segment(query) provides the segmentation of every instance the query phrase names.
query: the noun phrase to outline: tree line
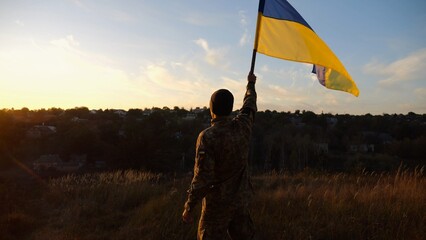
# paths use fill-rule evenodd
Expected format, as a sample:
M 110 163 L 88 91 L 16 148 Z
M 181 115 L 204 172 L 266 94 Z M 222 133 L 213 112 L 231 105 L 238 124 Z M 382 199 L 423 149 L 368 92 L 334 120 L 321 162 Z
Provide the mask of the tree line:
M 195 142 L 199 132 L 210 125 L 210 113 L 208 108 L 185 109 L 181 107 L 119 110 L 111 109 L 89 110 L 86 106 L 69 109 L 53 108 L 49 109 L 31 110 L 27 108 L 0 110 L 0 168 L 10 168 L 16 166 L 17 161 L 30 165 L 33 161 L 46 154 L 57 154 L 66 161 L 73 155 L 86 155 L 88 164 L 104 160 L 109 168 L 131 168 L 165 172 L 190 171 L 194 164 Z M 418 114 L 411 112 L 407 114 L 358 115 L 321 113 L 317 114 L 310 111 L 280 112 L 267 110 L 258 112 L 256 116 L 250 153 L 250 165 L 253 171 L 268 171 L 275 170 L 298 171 L 307 168 L 336 171 L 388 171 L 396 169 L 402 164 L 408 167 L 424 166 L 426 162 L 426 114 Z

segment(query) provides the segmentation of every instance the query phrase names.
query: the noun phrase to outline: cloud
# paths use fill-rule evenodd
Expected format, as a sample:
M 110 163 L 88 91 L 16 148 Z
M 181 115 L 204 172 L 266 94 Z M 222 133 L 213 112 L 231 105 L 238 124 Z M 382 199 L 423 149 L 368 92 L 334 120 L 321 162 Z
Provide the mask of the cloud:
M 163 89 L 171 90 L 187 94 L 193 93 L 194 89 L 193 84 L 187 80 L 182 80 L 179 76 L 172 73 L 170 69 L 173 69 L 173 66 L 168 67 L 169 64 L 163 63 L 158 64 L 150 64 L 142 70 L 143 74 L 147 79 L 149 81 L 155 85 Z M 178 65 L 172 64 L 176 67 L 180 65 Z
M 414 90 L 414 94 L 418 99 L 422 100 L 426 100 L 426 88 L 418 88 Z
M 268 65 L 265 64 L 261 66 L 260 71 L 264 72 L 265 73 L 269 72 L 270 70 Z
M 107 3 L 96 6 L 91 1 L 73 0 L 69 0 L 72 4 L 87 13 L 90 13 L 101 14 L 103 18 L 106 18 L 113 21 L 121 23 L 127 23 L 134 22 L 136 21 L 136 17 L 129 13 L 125 11 L 115 8 L 117 7 L 112 7 L 108 4 Z M 145 10 L 146 12 L 146 9 L 142 9 Z
M 74 49 L 72 48 L 77 47 L 81 44 L 76 40 L 74 39 L 73 35 L 69 35 L 64 38 L 52 40 L 50 43 L 55 46 L 58 47 L 68 49 Z
M 223 87 L 220 88 L 225 88 L 230 90 L 233 94 L 235 99 L 234 101 L 234 105 L 238 107 L 239 107 L 243 104 L 241 103 L 243 102 L 239 101 L 245 93 L 246 87 L 246 80 L 244 79 L 235 79 L 228 77 L 221 77 L 222 81 Z
M 268 109 L 281 111 L 307 110 L 319 113 L 327 109 L 333 109 L 336 111 L 345 112 L 347 109 L 348 101 L 340 96 L 335 92 L 331 92 L 320 87 L 313 89 L 308 93 L 304 88 L 286 87 L 278 85 L 270 84 L 265 86 L 261 85 L 257 86 L 258 98 L 258 105 L 259 109 Z M 353 101 L 350 98 L 349 101 Z
M 233 79 L 229 77 L 223 77 L 220 79 L 222 79 L 224 86 L 230 90 L 235 91 L 242 89 L 244 89 L 245 91 L 246 81 L 244 80 L 239 80 Z
M 216 25 L 217 23 L 217 15 L 213 15 L 204 13 L 202 14 L 193 12 L 191 13 L 185 13 L 185 15 L 182 19 L 182 21 L 191 25 L 196 26 L 209 26 Z
M 268 89 L 271 91 L 272 95 L 288 96 L 290 92 L 290 91 L 283 87 L 275 85 L 268 85 Z
M 266 64 L 262 65 L 259 69 L 263 74 L 269 75 L 269 78 L 277 79 L 284 85 L 290 85 L 293 87 L 297 87 L 297 86 L 306 88 L 306 87 L 310 88 L 314 86 L 317 81 L 315 75 L 311 73 L 311 65 L 296 63 L 285 63 L 291 67 L 281 68 L 273 68 Z
M 24 27 L 25 26 L 23 22 L 19 20 L 15 20 L 15 24 L 16 24 L 21 27 Z
M 336 96 L 336 95 L 330 93 L 326 93 L 328 94 L 325 94 L 324 99 L 325 104 L 329 106 L 338 106 L 339 104 L 338 100 Z
M 79 0 L 70 0 L 71 2 L 79 8 L 84 9 L 82 10 L 88 11 L 89 9 L 88 7 Z
M 306 101 L 306 95 L 300 93 L 300 91 L 294 88 L 290 87 L 285 87 L 277 85 L 271 84 L 270 84 L 265 87 L 266 88 L 262 88 L 259 90 L 263 91 L 265 101 L 274 101 L 278 100 L 279 101 L 292 102 L 296 102 L 300 103 L 301 102 Z
M 364 66 L 364 72 L 370 74 L 377 75 L 383 77 L 383 79 L 379 81 L 379 84 L 386 86 L 391 86 L 396 84 L 410 81 L 414 81 L 423 79 L 426 74 L 426 49 L 421 49 L 417 51 L 404 58 L 400 59 L 388 64 L 382 63 L 376 60 L 373 61 Z
M 218 64 L 224 57 L 226 53 L 227 52 L 223 49 L 214 49 L 210 48 L 208 43 L 207 40 L 203 39 L 204 38 L 200 38 L 196 40 L 195 43 L 202 48 L 205 52 L 205 56 L 204 58 L 206 62 L 212 65 L 218 65 Z
M 249 39 L 248 35 L 248 31 L 247 24 L 248 26 L 247 18 L 245 13 L 246 12 L 241 10 L 238 14 L 240 19 L 240 24 L 243 30 L 243 33 L 241 37 L 240 38 L 239 45 L 241 46 L 245 46 L 247 43 Z
M 114 9 L 109 13 L 111 17 L 114 21 L 125 23 L 134 22 L 135 20 L 135 18 L 133 16 L 126 12 L 120 10 Z
M 186 107 L 186 108 L 204 106 L 208 105 L 208 100 L 212 90 L 214 88 L 205 76 L 199 71 L 200 67 L 196 63 L 189 61 L 178 62 L 172 61 L 162 61 L 164 62 L 148 63 L 142 66 L 139 73 L 134 82 L 134 88 L 136 93 L 141 96 L 144 106 L 167 106 L 171 107 L 175 106 Z
M 245 46 L 247 44 L 248 40 L 248 34 L 246 30 L 241 37 L 239 41 L 239 45 L 241 46 Z

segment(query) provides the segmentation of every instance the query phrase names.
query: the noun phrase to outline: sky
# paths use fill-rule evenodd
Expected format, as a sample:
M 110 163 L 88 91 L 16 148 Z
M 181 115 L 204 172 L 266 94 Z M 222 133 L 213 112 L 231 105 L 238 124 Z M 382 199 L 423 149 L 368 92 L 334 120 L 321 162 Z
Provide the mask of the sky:
M 0 0 L 0 109 L 22 108 L 37 109 L 56 107 L 66 109 L 85 106 L 91 109 L 121 109 L 161 107 L 183 107 L 187 109 L 208 106 L 211 93 L 220 88 L 227 88 L 234 94 L 236 110 L 241 107 L 251 60 L 259 0 L 183 0 L 179 1 L 125 0 Z M 255 71 L 257 76 L 258 110 L 290 111 L 301 110 L 338 114 L 360 114 L 426 113 L 426 0 L 402 1 L 398 0 L 354 1 L 328 0 L 319 1 L 307 0 L 288 0 L 339 58 L 360 89 L 359 98 L 344 92 L 327 89 L 320 85 L 311 71 L 311 65 L 286 61 L 258 54 Z

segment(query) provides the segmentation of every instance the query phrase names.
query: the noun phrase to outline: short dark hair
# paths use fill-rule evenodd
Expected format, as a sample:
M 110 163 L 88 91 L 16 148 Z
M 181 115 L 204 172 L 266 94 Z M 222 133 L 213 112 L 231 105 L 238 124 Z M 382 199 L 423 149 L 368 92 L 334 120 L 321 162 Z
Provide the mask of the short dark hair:
M 234 98 L 232 94 L 229 90 L 225 89 L 219 89 L 212 94 L 210 102 L 210 108 L 213 113 L 218 116 L 226 116 L 231 114 L 233 106 Z

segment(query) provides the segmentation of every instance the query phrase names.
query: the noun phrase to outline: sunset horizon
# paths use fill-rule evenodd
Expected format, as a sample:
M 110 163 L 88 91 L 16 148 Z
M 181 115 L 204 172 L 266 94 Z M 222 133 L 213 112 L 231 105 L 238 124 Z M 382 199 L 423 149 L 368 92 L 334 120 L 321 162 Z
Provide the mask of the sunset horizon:
M 204 4 L 193 1 L 182 3 L 165 3 L 129 1 L 125 3 L 75 0 L 37 3 L 25 0 L 1 2 L 0 35 L 0 109 L 19 109 L 26 107 L 30 109 L 67 108 L 86 106 L 91 109 L 123 109 L 179 106 L 187 109 L 207 106 L 211 93 L 220 88 L 228 88 L 236 98 L 234 109 L 241 107 L 246 78 L 249 71 L 254 39 L 258 6 L 258 1 L 217 2 Z M 361 2 L 345 3 L 333 0 L 326 8 L 335 15 L 324 14 L 320 9 L 323 4 L 306 1 L 290 1 L 316 32 L 330 47 L 343 63 L 360 89 L 359 97 L 323 88 L 311 72 L 312 65 L 279 60 L 258 54 L 255 72 L 258 78 L 258 106 L 260 110 L 292 111 L 301 110 L 341 114 L 426 113 L 426 84 L 424 80 L 426 65 L 426 32 L 422 30 L 426 17 L 424 13 L 425 3 L 420 1 L 412 4 L 395 1 L 383 3 Z

